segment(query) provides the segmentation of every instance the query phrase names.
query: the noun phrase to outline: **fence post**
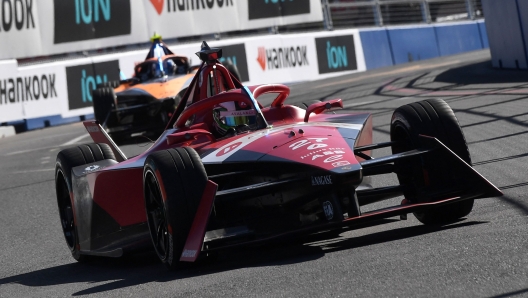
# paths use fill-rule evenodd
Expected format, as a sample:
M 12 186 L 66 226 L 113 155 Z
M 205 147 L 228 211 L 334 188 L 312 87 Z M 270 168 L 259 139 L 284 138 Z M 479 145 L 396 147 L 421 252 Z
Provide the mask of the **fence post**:
M 374 10 L 373 8 L 374 15 L 374 19 L 377 26 L 382 26 L 384 25 L 383 21 L 383 17 L 381 11 L 379 0 L 374 0 Z
M 328 0 L 322 0 L 323 11 L 324 25 L 326 30 L 333 30 L 333 25 L 331 13 Z
M 427 0 L 423 0 L 422 5 L 421 3 L 422 16 L 425 23 L 429 24 L 432 22 L 430 13 L 428 1 Z
M 475 13 L 474 9 L 473 0 L 466 0 L 466 6 L 468 13 L 468 17 L 469 19 L 474 20 L 475 18 Z

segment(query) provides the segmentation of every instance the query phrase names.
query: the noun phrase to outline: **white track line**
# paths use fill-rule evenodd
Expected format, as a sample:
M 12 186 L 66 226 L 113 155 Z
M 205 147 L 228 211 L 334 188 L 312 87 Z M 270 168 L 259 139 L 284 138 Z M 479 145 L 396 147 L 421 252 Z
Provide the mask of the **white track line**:
M 68 146 L 69 146 L 76 143 L 85 138 L 89 137 L 89 134 L 84 134 L 65 143 L 61 145 L 48 147 L 40 148 L 35 148 L 24 150 L 17 151 L 5 154 L 2 156 L 10 156 L 25 153 L 37 151 L 42 150 L 47 150 L 54 151 L 61 147 Z
M 52 168 L 48 168 L 50 169 L 38 169 L 32 170 L 18 171 L 12 172 L 18 174 L 22 174 L 36 172 L 44 172 L 53 171 L 56 169 Z
M 86 134 L 82 135 L 71 140 L 59 146 L 68 146 L 76 143 L 85 138 L 89 137 L 89 134 Z

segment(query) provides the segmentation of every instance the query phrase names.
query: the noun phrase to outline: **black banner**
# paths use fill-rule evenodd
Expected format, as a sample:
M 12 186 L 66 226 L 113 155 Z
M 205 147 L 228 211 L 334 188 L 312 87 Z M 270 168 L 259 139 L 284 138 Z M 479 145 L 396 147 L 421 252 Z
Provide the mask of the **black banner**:
M 316 38 L 316 46 L 318 61 L 319 74 L 344 71 L 357 69 L 357 65 L 353 35 L 347 35 L 345 36 L 340 36 L 320 38 Z
M 241 82 L 249 81 L 249 76 L 247 62 L 246 53 L 244 44 L 234 44 L 236 45 L 221 46 L 222 50 L 223 56 L 219 61 L 223 62 L 228 59 L 236 66 L 240 75 Z
M 111 61 L 77 66 L 66 67 L 67 83 L 68 92 L 69 110 L 77 109 L 92 106 L 92 91 L 95 90 L 97 85 L 106 82 L 119 80 L 119 64 L 118 60 Z
M 302 14 L 306 14 L 310 13 L 310 0 L 248 0 L 249 20 L 295 15 Z
M 54 44 L 94 39 L 122 35 L 127 35 L 131 33 L 131 13 L 130 0 L 54 0 L 55 26 Z

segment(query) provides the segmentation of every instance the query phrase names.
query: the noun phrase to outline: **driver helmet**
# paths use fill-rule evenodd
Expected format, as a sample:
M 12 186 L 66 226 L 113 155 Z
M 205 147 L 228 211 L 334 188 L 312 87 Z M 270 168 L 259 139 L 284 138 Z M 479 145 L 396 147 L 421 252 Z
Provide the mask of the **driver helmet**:
M 256 123 L 256 116 L 257 112 L 250 106 L 242 102 L 226 102 L 215 106 L 213 112 L 214 126 L 216 130 L 221 136 L 225 136 L 230 130 L 237 130 L 237 128 L 241 128 L 246 127 L 246 130 L 249 130 L 252 125 Z

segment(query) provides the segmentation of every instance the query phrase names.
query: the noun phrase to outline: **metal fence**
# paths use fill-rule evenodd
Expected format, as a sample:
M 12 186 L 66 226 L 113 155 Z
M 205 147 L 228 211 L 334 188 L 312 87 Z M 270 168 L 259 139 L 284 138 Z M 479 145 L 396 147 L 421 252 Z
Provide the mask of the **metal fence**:
M 484 17 L 482 7 L 481 0 L 322 0 L 324 23 L 314 23 L 280 27 L 277 31 L 282 32 L 305 30 L 313 30 L 322 29 L 331 30 L 335 28 L 355 28 L 396 25 L 438 23 L 454 21 L 469 20 L 479 19 Z

